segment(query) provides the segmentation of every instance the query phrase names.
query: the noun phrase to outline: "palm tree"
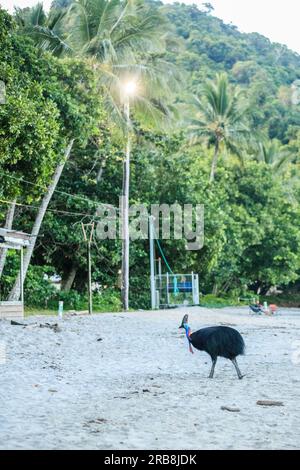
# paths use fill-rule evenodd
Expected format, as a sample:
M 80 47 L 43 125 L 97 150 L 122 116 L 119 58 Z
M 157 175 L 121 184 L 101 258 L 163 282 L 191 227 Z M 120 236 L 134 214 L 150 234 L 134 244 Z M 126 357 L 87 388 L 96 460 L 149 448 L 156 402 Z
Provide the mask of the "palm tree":
M 15 7 L 15 19 L 19 27 L 21 34 L 30 36 L 41 49 L 50 51 L 54 55 L 60 57 L 65 54 L 71 54 L 71 50 L 68 45 L 64 40 L 63 23 L 66 13 L 66 8 L 54 9 L 48 15 L 46 14 L 42 3 L 37 3 L 36 5 L 30 8 L 19 8 Z
M 56 6 L 47 18 L 40 4 L 30 10 L 25 10 L 22 17 L 22 10 L 17 11 L 18 21 L 23 33 L 30 35 L 41 49 L 48 50 L 60 57 L 71 55 L 88 60 L 96 71 L 103 95 L 105 107 L 111 122 L 126 131 L 128 136 L 132 129 L 130 118 L 125 112 L 126 104 L 122 95 L 122 84 L 130 79 L 136 83 L 137 93 L 132 103 L 137 120 L 152 126 L 168 122 L 172 114 L 172 107 L 166 104 L 166 97 L 171 98 L 170 89 L 175 90 L 178 79 L 175 68 L 163 58 L 166 50 L 173 41 L 169 33 L 165 18 L 152 6 L 146 5 L 143 0 L 73 0 L 67 9 L 58 10 Z M 129 158 L 127 154 L 127 162 L 124 166 L 123 191 L 128 188 L 125 195 L 128 204 L 129 192 Z M 123 304 L 126 310 L 128 307 L 128 287 Z M 128 273 L 128 259 L 125 264 L 124 248 L 123 244 L 122 266 L 126 264 Z M 129 279 L 123 279 L 123 284 L 129 285 Z
M 210 182 L 214 181 L 219 156 L 222 145 L 236 154 L 239 155 L 241 144 L 245 142 L 249 134 L 246 117 L 247 113 L 245 103 L 238 88 L 230 89 L 228 79 L 226 74 L 221 74 L 216 77 L 216 82 L 207 82 L 203 88 L 203 92 L 201 97 L 195 96 L 193 102 L 196 112 L 196 117 L 190 121 L 189 134 L 191 143 L 196 144 L 205 137 L 209 146 L 214 145 L 214 154 L 211 167 Z
M 57 9 L 56 4 L 47 17 L 41 3 L 30 9 L 16 9 L 16 16 L 22 32 L 31 36 L 41 49 L 50 51 L 60 57 L 71 55 L 89 60 L 98 74 L 107 113 L 113 123 L 124 128 L 123 102 L 120 95 L 121 85 L 129 77 L 142 84 L 139 88 L 139 93 L 135 98 L 134 106 L 137 118 L 147 124 L 161 126 L 162 120 L 168 123 L 174 110 L 170 104 L 173 100 L 169 99 L 166 107 L 166 97 L 170 97 L 170 91 L 177 87 L 179 76 L 175 67 L 164 59 L 164 55 L 168 47 L 176 44 L 165 18 L 157 8 L 146 4 L 144 0 L 74 0 L 62 4 L 70 4 L 68 8 Z
M 51 10 L 58 9 L 63 9 L 69 7 L 73 0 L 53 0 L 51 4 Z
M 254 156 L 257 161 L 262 162 L 270 166 L 273 171 L 278 174 L 282 172 L 286 167 L 294 158 L 291 152 L 287 148 L 282 146 L 281 142 L 275 139 L 264 142 L 259 142 L 257 151 Z
M 170 82 L 174 82 L 174 67 L 164 61 L 163 55 L 169 40 L 165 18 L 159 14 L 158 10 L 145 5 L 145 1 L 135 0 L 76 0 L 71 5 L 66 18 L 67 43 L 75 54 L 89 58 L 99 73 L 99 80 L 104 93 L 105 107 L 115 123 L 124 128 L 125 123 L 127 137 L 126 156 L 124 162 L 122 195 L 123 199 L 122 215 L 123 225 L 122 262 L 122 301 L 124 309 L 128 311 L 129 293 L 129 238 L 128 215 L 130 179 L 130 134 L 132 130 L 129 108 L 129 101 L 126 96 L 122 96 L 122 83 L 131 82 L 135 84 L 135 95 L 132 103 L 137 119 L 155 125 L 162 122 L 162 118 L 170 118 L 170 107 L 165 106 L 165 97 L 170 95 Z

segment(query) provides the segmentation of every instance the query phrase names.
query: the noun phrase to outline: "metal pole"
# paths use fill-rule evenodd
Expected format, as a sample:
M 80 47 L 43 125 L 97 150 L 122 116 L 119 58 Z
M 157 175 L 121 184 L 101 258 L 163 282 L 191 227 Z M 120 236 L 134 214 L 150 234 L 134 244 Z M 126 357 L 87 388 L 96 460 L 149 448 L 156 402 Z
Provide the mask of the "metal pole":
M 194 278 L 194 274 L 192 271 L 192 297 L 193 305 L 196 305 L 195 298 L 195 287 Z
M 91 266 L 91 244 L 89 240 L 87 243 L 87 250 L 88 268 L 88 282 L 89 306 L 88 310 L 90 315 L 93 313 L 92 294 L 92 285 Z
M 126 157 L 125 156 L 123 179 L 122 223 L 123 230 L 122 253 L 122 299 L 123 307 L 126 312 L 129 308 L 129 248 L 130 244 L 129 233 L 129 195 L 130 173 L 130 155 L 131 151 L 130 132 L 130 105 L 129 96 L 126 96 L 126 99 L 124 107 L 124 113 L 126 118 L 127 130 Z
M 161 258 L 159 257 L 158 261 L 158 265 L 159 281 L 159 300 L 162 296 L 162 265 Z M 159 302 L 158 307 L 159 309 L 160 303 L 160 299 Z
M 161 258 L 159 258 L 158 261 L 158 270 L 160 279 L 161 281 L 162 271 L 162 267 Z
M 155 276 L 155 260 L 154 243 L 154 239 L 153 220 L 154 220 L 153 216 L 149 216 L 149 233 L 150 255 L 150 275 L 151 297 L 151 307 L 153 311 L 156 307 Z
M 21 248 L 21 257 L 20 276 L 20 285 L 21 301 L 24 306 L 24 251 L 22 246 Z
M 167 286 L 166 284 L 167 292 L 167 301 L 168 307 L 170 303 L 169 288 L 169 274 L 167 271 L 166 278 Z

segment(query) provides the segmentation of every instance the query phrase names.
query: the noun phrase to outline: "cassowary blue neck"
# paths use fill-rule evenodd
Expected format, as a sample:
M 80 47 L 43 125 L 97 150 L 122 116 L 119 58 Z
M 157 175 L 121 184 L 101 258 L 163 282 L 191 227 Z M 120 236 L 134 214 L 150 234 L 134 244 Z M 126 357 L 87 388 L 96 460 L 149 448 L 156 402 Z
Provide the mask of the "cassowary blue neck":
M 184 327 L 187 339 L 189 340 L 189 338 L 191 334 L 191 329 L 188 324 L 185 324 L 183 325 Z

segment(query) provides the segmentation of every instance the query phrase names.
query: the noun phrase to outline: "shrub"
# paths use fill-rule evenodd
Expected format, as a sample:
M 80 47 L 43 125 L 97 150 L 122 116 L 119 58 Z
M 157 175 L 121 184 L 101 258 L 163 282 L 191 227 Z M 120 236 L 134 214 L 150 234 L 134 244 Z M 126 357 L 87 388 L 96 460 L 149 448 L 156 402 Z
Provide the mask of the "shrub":
M 234 298 L 218 297 L 212 294 L 210 294 L 202 297 L 200 301 L 200 305 L 203 307 L 212 308 L 221 308 L 231 306 L 235 306 L 239 305 L 239 301 L 238 298 Z

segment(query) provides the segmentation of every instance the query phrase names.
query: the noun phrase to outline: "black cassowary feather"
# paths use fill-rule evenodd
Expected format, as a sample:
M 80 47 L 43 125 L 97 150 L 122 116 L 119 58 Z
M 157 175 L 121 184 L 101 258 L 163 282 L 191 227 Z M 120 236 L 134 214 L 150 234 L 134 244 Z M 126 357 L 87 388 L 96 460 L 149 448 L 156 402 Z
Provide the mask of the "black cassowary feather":
M 188 315 L 185 315 L 180 328 L 184 328 L 189 342 L 194 348 L 209 354 L 212 360 L 212 366 L 209 378 L 213 378 L 215 366 L 218 357 L 223 357 L 232 361 L 238 374 L 239 379 L 243 378 L 238 366 L 236 359 L 239 356 L 244 354 L 245 348 L 245 344 L 243 339 L 239 332 L 232 328 L 221 326 L 206 328 L 200 330 L 192 333 L 188 325 Z

